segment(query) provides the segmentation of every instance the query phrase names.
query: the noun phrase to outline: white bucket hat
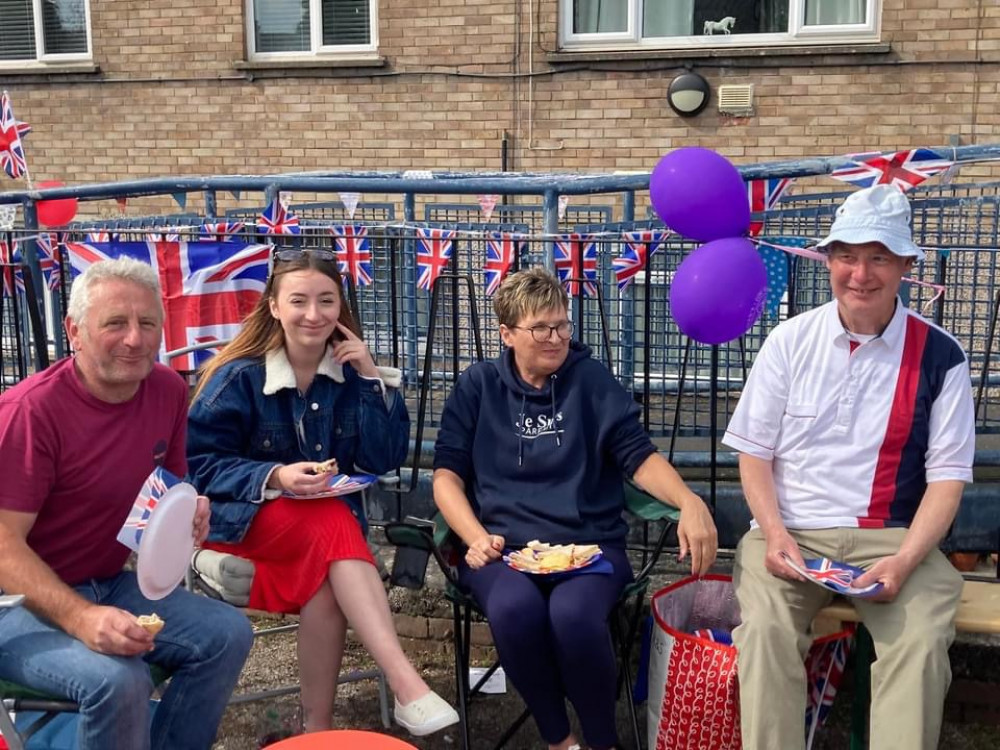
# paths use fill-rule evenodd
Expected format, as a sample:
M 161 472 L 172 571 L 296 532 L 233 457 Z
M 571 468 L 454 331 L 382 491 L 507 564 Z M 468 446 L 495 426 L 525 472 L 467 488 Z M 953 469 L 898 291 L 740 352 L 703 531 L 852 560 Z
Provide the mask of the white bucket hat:
M 837 210 L 830 234 L 816 246 L 821 249 L 835 242 L 855 245 L 876 242 L 882 244 L 895 255 L 923 260 L 925 252 L 913 242 L 910 223 L 911 213 L 909 202 L 900 189 L 891 184 L 880 184 L 852 193 Z

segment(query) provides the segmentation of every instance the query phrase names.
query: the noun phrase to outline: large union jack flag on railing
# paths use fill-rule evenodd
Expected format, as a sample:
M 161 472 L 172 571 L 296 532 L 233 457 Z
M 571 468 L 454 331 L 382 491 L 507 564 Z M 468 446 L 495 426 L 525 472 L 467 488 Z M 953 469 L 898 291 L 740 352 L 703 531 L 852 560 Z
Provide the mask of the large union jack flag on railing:
M 765 224 L 764 218 L 760 215 L 772 210 L 789 187 L 794 182 L 794 178 L 769 178 L 758 180 L 751 180 L 746 183 L 751 214 L 755 214 L 762 217 L 751 221 L 749 232 L 750 236 L 758 236 L 763 231 Z
M 514 261 L 525 248 L 527 243 L 522 235 L 506 232 L 492 232 L 487 235 L 486 248 L 486 258 L 483 269 L 485 277 L 485 294 L 490 297 L 495 293 L 513 265 Z
M 39 266 L 49 290 L 54 291 L 59 289 L 61 282 L 61 261 L 59 249 L 60 245 L 59 235 L 55 233 L 43 232 L 36 238 L 36 243 Z
M 571 297 L 578 296 L 581 292 L 586 296 L 597 296 L 597 243 L 590 235 L 572 233 L 557 236 L 553 244 L 553 252 L 555 269 L 567 292 Z M 583 283 L 571 279 L 586 279 Z
M 22 262 L 17 242 L 9 243 L 0 239 L 0 265 L 0 275 L 2 279 L 3 297 L 13 297 L 16 292 L 25 293 L 23 273 L 20 266 Z
M 333 226 L 330 230 L 334 237 L 337 250 L 338 267 L 341 274 L 345 279 L 350 279 L 357 288 L 373 283 L 373 274 L 371 244 L 367 228 L 363 226 L 349 225 L 341 226 Z
M 0 167 L 10 177 L 15 179 L 21 177 L 27 170 L 26 157 L 21 139 L 30 132 L 31 128 L 27 123 L 17 121 L 14 116 L 9 95 L 5 90 L 0 97 Z
M 416 262 L 418 275 L 417 282 L 417 288 L 430 291 L 439 276 L 447 267 L 451 259 L 456 231 L 436 228 L 417 227 L 415 232 L 418 240 Z
M 904 192 L 909 190 L 931 177 L 947 170 L 954 162 L 943 157 L 933 150 L 925 148 L 916 148 L 911 150 L 885 154 L 877 152 L 850 155 L 846 158 L 852 159 L 852 164 L 839 168 L 830 173 L 830 177 L 864 188 L 877 184 L 894 184 Z
M 284 206 L 278 197 L 265 209 L 258 219 L 257 227 L 258 233 L 273 235 L 299 235 L 301 231 L 298 217 L 289 209 Z
M 613 259 L 613 266 L 619 290 L 623 290 L 633 282 L 637 274 L 645 268 L 648 259 L 653 257 L 668 234 L 662 230 L 643 230 L 639 231 L 623 232 L 622 237 L 624 246 L 620 257 Z
M 118 242 L 114 243 L 66 243 L 72 271 L 78 274 L 99 260 L 128 256 L 149 264 L 158 272 L 166 315 L 161 359 L 169 351 L 176 351 L 198 344 L 229 340 L 238 333 L 243 319 L 253 308 L 265 288 L 271 245 L 232 242 Z M 215 352 L 211 348 L 177 357 L 167 364 L 180 371 L 191 371 Z

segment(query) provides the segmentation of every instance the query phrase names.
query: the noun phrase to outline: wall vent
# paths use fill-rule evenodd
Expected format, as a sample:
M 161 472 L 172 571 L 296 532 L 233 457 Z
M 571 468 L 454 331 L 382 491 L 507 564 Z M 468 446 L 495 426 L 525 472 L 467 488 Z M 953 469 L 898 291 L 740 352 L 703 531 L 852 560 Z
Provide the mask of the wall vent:
M 753 84 L 743 84 L 741 85 L 719 85 L 718 90 L 718 109 L 720 113 L 733 116 L 750 116 L 753 112 Z

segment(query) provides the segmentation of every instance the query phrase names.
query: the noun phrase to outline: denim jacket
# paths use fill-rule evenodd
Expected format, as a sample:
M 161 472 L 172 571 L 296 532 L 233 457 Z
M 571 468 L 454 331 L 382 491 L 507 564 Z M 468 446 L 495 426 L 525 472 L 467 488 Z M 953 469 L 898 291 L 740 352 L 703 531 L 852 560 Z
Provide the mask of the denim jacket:
M 409 418 L 403 399 L 395 390 L 400 384 L 400 372 L 392 368 L 379 368 L 382 381 L 361 377 L 348 365 L 341 366 L 326 356 L 306 394 L 298 392 L 294 374 L 283 347 L 261 358 L 235 360 L 220 368 L 191 405 L 188 424 L 187 451 L 190 478 L 199 492 L 208 496 L 212 502 L 209 541 L 237 542 L 242 539 L 265 498 L 266 483 L 272 471 L 282 464 L 336 458 L 341 472 L 387 473 L 401 465 L 408 450 Z M 364 531 L 368 530 L 360 494 L 344 497 Z

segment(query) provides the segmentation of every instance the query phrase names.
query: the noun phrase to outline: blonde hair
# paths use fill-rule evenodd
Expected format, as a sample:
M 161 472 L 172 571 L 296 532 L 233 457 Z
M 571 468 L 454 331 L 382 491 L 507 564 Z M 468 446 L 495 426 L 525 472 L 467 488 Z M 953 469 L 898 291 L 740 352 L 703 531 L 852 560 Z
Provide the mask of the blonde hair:
M 342 278 L 335 261 L 321 259 L 305 250 L 302 256 L 294 260 L 275 262 L 263 293 L 253 310 L 244 320 L 239 334 L 215 356 L 208 360 L 200 369 L 199 381 L 192 398 L 196 398 L 218 370 L 225 365 L 237 359 L 262 357 L 269 352 L 285 346 L 284 332 L 280 323 L 271 313 L 270 302 L 277 293 L 281 277 L 289 273 L 306 270 L 317 270 L 335 281 L 341 304 L 338 322 L 344 325 L 362 339 L 362 332 L 351 311 L 344 294 Z M 331 342 L 341 339 L 342 335 L 336 328 L 329 338 Z
M 567 293 L 558 279 L 544 268 L 538 267 L 513 273 L 503 281 L 495 295 L 493 305 L 499 323 L 508 327 L 515 326 L 526 317 L 538 312 L 557 308 L 563 310 L 568 309 L 569 301 Z

